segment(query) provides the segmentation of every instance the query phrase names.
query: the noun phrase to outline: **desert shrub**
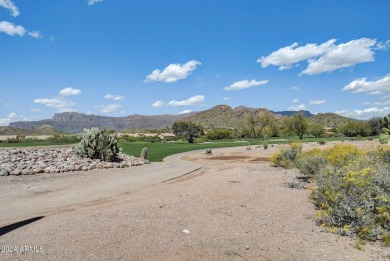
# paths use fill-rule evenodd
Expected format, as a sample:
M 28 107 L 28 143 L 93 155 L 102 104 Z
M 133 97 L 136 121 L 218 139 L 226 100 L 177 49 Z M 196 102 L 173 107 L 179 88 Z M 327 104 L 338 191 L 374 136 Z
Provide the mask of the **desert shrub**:
M 356 235 L 361 238 L 370 240 L 385 239 L 390 230 L 390 177 L 389 173 L 390 165 L 389 161 L 390 149 L 385 148 L 373 149 L 366 151 L 352 145 L 342 144 L 324 150 L 316 149 L 298 154 L 293 163 L 303 174 L 310 177 L 315 181 L 317 188 L 312 192 L 311 197 L 317 209 L 318 224 L 326 228 L 330 231 L 342 235 L 351 236 Z M 279 152 L 281 166 L 290 164 L 284 164 L 283 153 Z
M 225 129 L 213 129 L 209 131 L 208 131 L 205 136 L 206 140 L 215 140 L 228 139 L 233 137 L 232 132 L 231 130 Z
M 320 145 L 325 145 L 326 143 L 326 141 L 324 140 L 322 140 L 317 143 Z
M 7 138 L 7 143 L 18 143 L 21 141 L 17 138 Z
M 53 143 L 76 143 L 80 141 L 80 139 L 76 136 L 78 135 L 55 135 L 46 139 L 48 140 L 46 141 Z
M 84 132 L 79 135 L 80 141 L 75 148 L 75 153 L 79 156 L 84 158 L 99 159 L 105 161 L 115 161 L 119 160 L 118 155 L 120 151 L 117 145 L 117 141 L 115 132 L 106 129 L 101 131 L 97 128 L 92 128 L 90 129 L 84 129 Z
M 351 161 L 352 161 L 362 154 L 364 154 L 364 151 L 360 150 L 357 146 L 355 146 L 348 144 L 338 144 L 328 149 L 324 150 L 324 155 L 330 162 L 333 166 L 337 167 L 341 167 L 346 165 Z
M 285 148 L 283 148 L 277 152 L 273 154 L 272 153 L 271 159 L 274 167 L 282 167 L 287 168 L 292 166 L 298 154 L 300 154 L 302 150 L 302 145 L 298 143 L 292 143 L 289 147 Z
M 318 210 L 317 215 L 319 224 L 330 229 L 333 232 L 348 236 L 357 235 L 364 239 L 376 240 L 386 231 L 390 230 L 390 207 L 389 203 L 390 199 L 390 179 L 388 173 L 389 166 L 384 167 L 379 164 L 373 166 L 364 161 L 355 161 L 342 169 L 330 168 L 321 175 L 315 176 L 315 181 L 318 187 L 317 190 L 313 191 L 312 198 L 316 207 Z
M 320 150 L 316 149 L 301 153 L 296 159 L 294 163 L 294 164 L 298 169 L 300 172 L 306 176 L 312 177 L 312 176 L 320 174 L 324 169 L 326 169 L 329 164 L 329 160 L 323 155 L 322 154 Z

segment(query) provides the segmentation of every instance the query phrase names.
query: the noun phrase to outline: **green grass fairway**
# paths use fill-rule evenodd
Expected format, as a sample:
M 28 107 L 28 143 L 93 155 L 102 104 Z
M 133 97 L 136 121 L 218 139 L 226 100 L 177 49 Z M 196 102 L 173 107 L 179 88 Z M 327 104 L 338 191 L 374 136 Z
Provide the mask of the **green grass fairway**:
M 118 146 L 123 149 L 123 152 L 129 155 L 133 155 L 138 158 L 140 154 L 143 147 L 147 147 L 148 151 L 148 160 L 155 162 L 161 161 L 167 156 L 183 152 L 211 148 L 215 148 L 228 147 L 239 146 L 260 145 L 262 142 L 256 142 L 252 141 L 248 142 L 228 142 L 224 143 L 220 142 L 201 144 L 197 143 L 193 144 L 185 143 L 155 143 L 131 142 L 119 141 Z
M 166 157 L 177 153 L 210 148 L 216 148 L 240 146 L 259 145 L 263 145 L 261 140 L 248 139 L 245 141 L 236 142 L 235 140 L 219 140 L 208 143 L 198 143 L 190 144 L 187 142 L 157 143 L 141 142 L 134 142 L 118 141 L 118 146 L 123 149 L 123 153 L 137 157 L 138 158 L 143 147 L 148 147 L 148 159 L 153 162 L 161 162 Z M 0 143 L 0 148 L 32 147 L 35 146 L 47 146 L 66 145 L 73 146 L 77 144 L 66 143 L 38 142 L 32 143 Z M 299 140 L 298 137 L 292 137 L 294 142 L 318 142 L 322 140 L 329 141 L 346 141 L 352 139 L 347 137 L 336 137 L 320 138 L 306 137 L 302 140 Z M 286 142 L 288 138 L 284 137 L 284 138 L 269 138 L 269 144 L 276 144 Z M 363 139 L 372 138 L 378 139 L 378 135 L 374 137 L 367 137 Z

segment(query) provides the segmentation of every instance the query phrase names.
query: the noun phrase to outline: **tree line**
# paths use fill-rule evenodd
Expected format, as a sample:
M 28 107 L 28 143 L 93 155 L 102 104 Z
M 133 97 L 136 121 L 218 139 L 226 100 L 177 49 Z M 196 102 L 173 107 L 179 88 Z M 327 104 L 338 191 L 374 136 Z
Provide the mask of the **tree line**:
M 277 120 L 271 112 L 265 110 L 263 111 L 249 111 L 245 117 L 243 126 L 241 128 L 221 129 L 214 128 L 205 131 L 204 127 L 196 123 L 183 121 L 177 121 L 172 124 L 172 132 L 176 135 L 185 139 L 190 143 L 193 143 L 195 138 L 202 137 L 208 140 L 233 139 L 242 138 L 252 138 L 265 140 L 270 137 L 297 136 L 302 140 L 304 135 L 310 135 L 317 138 L 328 136 L 341 136 L 352 137 L 361 136 L 363 137 L 379 135 L 382 127 L 381 118 L 372 118 L 367 121 L 349 121 L 348 123 L 340 125 L 336 128 L 330 129 L 326 129 L 324 125 L 317 123 L 309 124 L 308 118 L 301 112 L 295 114 L 291 116 Z

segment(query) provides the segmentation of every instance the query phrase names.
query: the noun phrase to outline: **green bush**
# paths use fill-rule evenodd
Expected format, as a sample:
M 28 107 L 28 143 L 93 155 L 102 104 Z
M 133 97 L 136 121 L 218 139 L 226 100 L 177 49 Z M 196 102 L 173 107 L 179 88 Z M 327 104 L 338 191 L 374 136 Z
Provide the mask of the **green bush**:
M 99 159 L 103 161 L 119 161 L 118 155 L 120 151 L 117 145 L 117 141 L 115 131 L 106 130 L 106 129 L 102 131 L 97 128 L 92 128 L 90 129 L 84 129 L 84 132 L 79 135 L 80 141 L 75 148 L 75 153 L 79 156 L 85 158 L 95 159 Z

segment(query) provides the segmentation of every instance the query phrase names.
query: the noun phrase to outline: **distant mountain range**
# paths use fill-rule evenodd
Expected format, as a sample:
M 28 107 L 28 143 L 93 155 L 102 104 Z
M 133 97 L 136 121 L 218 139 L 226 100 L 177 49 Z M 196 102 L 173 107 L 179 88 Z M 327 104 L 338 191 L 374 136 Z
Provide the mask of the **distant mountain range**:
M 110 117 L 94 115 L 87 115 L 82 113 L 70 112 L 55 114 L 54 118 L 36 121 L 22 121 L 10 123 L 9 126 L 11 127 L 29 130 L 35 130 L 42 126 L 47 125 L 52 127 L 57 130 L 64 132 L 71 133 L 81 132 L 85 128 L 89 128 L 93 127 L 114 129 L 120 131 L 131 129 L 159 129 L 167 127 L 177 120 L 182 120 L 199 123 L 206 128 L 238 128 L 243 126 L 245 115 L 250 111 L 257 111 L 268 110 L 264 108 L 252 108 L 241 106 L 235 108 L 225 105 L 218 105 L 210 109 L 202 111 L 176 115 L 154 115 L 150 116 L 137 114 L 124 117 Z M 312 121 L 321 123 L 327 127 L 329 122 L 338 123 L 352 120 L 332 113 L 325 117 L 321 117 L 315 118 L 319 115 L 314 115 L 307 111 L 301 111 Z M 277 112 L 271 111 L 277 119 L 297 113 L 297 111 L 283 111 Z M 329 118 L 338 119 L 330 121 Z

